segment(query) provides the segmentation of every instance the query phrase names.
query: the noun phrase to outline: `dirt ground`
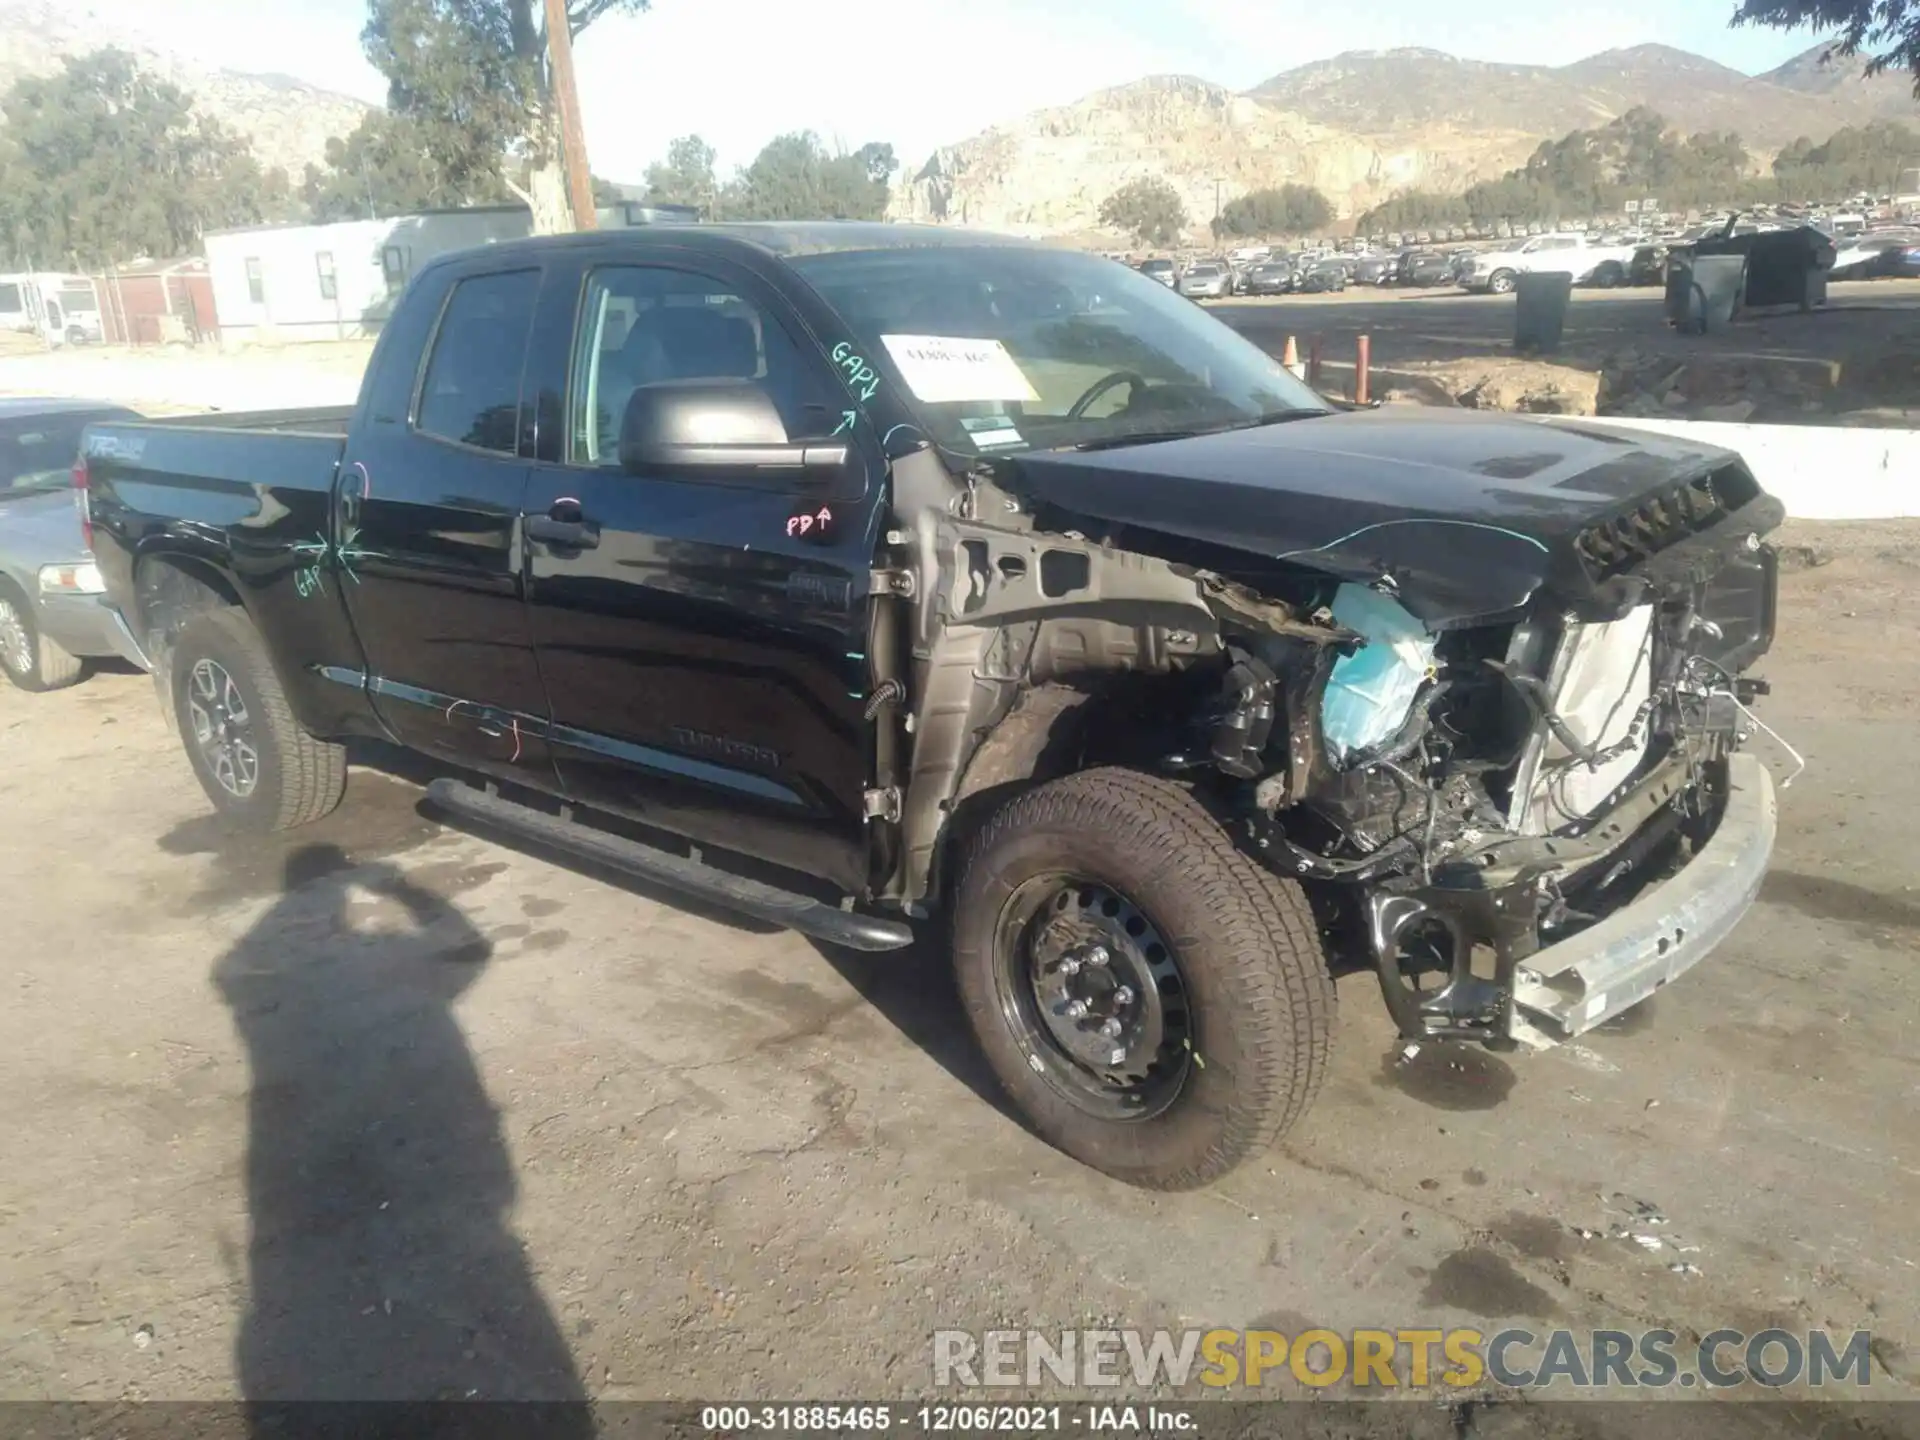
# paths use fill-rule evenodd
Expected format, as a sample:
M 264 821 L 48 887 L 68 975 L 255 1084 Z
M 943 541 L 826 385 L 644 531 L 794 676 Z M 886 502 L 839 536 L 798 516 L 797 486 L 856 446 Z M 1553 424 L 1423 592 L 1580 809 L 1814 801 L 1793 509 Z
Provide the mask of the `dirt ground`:
M 1649 288 L 1575 291 L 1557 353 L 1526 359 L 1513 354 L 1514 299 L 1446 291 L 1353 289 L 1337 294 L 1209 303 L 1208 308 L 1274 354 L 1294 335 L 1304 360 L 1315 336 L 1321 338 L 1328 392 L 1350 395 L 1358 336 L 1369 336 L 1376 397 L 1400 388 L 1410 398 L 1449 399 L 1480 408 L 1575 414 L 1634 414 L 1712 420 L 1920 427 L 1920 280 L 1834 283 L 1827 306 L 1807 315 L 1794 310 L 1756 311 L 1704 336 L 1683 335 L 1665 324 L 1662 292 Z
M 1435 1045 L 1403 1064 L 1370 977 L 1344 978 L 1334 1073 L 1316 1108 L 1280 1149 L 1208 1192 L 1160 1197 L 1123 1188 L 1049 1150 L 999 1108 L 968 1039 L 936 943 L 903 957 L 849 957 L 732 923 L 433 823 L 413 781 L 362 768 L 336 816 L 276 842 L 240 841 L 215 826 L 141 675 L 111 671 L 48 697 L 0 689 L 0 1095 L 0 1398 L 438 1397 L 894 1398 L 930 1393 L 930 1331 L 942 1327 L 1493 1325 L 1871 1329 L 1877 1397 L 1913 1399 L 1920 1384 L 1920 1125 L 1919 887 L 1913 818 L 1920 801 L 1920 522 L 1796 528 L 1815 566 L 1789 573 L 1765 716 L 1809 761 L 1782 800 L 1781 843 L 1761 903 L 1719 955 L 1587 1044 L 1516 1058 Z M 1658 1253 L 1605 1233 L 1640 1199 L 1669 1219 Z M 1806 1433 L 1806 1413 L 1777 1403 L 1752 1411 L 1754 1433 Z

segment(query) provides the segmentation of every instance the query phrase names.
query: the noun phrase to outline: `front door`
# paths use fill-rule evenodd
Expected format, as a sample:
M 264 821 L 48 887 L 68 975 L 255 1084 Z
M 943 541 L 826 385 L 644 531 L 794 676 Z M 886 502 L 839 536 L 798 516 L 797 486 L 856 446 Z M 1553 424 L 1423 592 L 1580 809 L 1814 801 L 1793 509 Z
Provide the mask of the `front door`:
M 547 707 L 524 605 L 519 525 L 530 469 L 521 454 L 520 383 L 543 272 L 527 269 L 440 274 L 441 300 L 403 306 L 397 320 L 424 333 L 390 336 L 378 356 L 368 392 L 338 480 L 335 542 L 328 554 L 368 659 L 368 689 L 381 719 L 407 744 L 440 757 L 544 786 L 554 784 L 548 753 L 539 737 Z M 428 359 L 415 375 L 412 361 L 425 347 Z
M 872 769 L 872 725 L 862 715 L 869 690 L 869 578 L 877 541 L 881 462 L 870 426 L 856 420 L 824 354 L 792 314 L 749 274 L 709 260 L 696 269 L 665 265 L 582 266 L 578 320 L 535 342 L 539 368 L 567 371 L 567 397 L 553 406 L 565 441 L 552 447 L 544 433 L 527 500 L 530 616 L 551 707 L 555 765 L 568 796 L 828 879 L 855 893 L 866 884 L 866 842 L 862 803 Z M 627 399 L 640 384 L 693 379 L 750 380 L 768 392 L 792 439 L 851 436 L 868 482 L 863 497 L 830 501 L 781 487 L 657 468 L 633 474 L 620 467 L 618 439 Z

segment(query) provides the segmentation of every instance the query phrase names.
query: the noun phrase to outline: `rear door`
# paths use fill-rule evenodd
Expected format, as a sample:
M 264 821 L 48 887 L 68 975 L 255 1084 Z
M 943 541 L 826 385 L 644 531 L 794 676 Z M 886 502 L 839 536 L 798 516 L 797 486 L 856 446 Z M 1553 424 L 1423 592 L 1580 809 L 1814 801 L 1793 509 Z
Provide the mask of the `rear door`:
M 530 471 L 523 455 L 521 393 L 528 339 L 545 272 L 538 263 L 502 268 L 496 259 L 428 272 L 399 311 L 369 379 L 337 489 L 336 545 L 329 557 L 369 660 L 367 683 L 380 718 L 406 743 L 443 758 L 550 787 L 554 776 L 541 739 L 547 708 L 524 604 L 519 523 Z
M 869 591 L 883 462 L 870 425 L 856 415 L 824 352 L 768 283 L 723 258 L 655 248 L 651 264 L 574 262 L 575 310 L 544 313 L 534 361 L 541 374 L 566 373 L 567 395 L 554 397 L 527 501 L 530 617 L 551 706 L 555 764 L 567 795 L 861 890 L 866 882 L 867 850 L 862 803 L 873 764 L 867 719 Z M 618 435 L 628 396 L 642 383 L 719 378 L 752 380 L 773 398 L 790 438 L 852 438 L 866 494 L 834 501 L 746 479 L 723 482 L 670 468 L 630 474 L 619 466 Z M 581 545 L 545 537 L 542 520 L 584 527 Z

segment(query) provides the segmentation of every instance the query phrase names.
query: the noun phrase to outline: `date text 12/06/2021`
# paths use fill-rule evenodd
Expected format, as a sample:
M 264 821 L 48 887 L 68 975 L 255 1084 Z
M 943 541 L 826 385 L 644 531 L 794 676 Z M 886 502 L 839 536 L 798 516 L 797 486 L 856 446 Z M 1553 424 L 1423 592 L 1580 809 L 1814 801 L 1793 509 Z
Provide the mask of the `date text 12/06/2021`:
M 892 1404 L 794 1404 L 702 1406 L 699 1427 L 710 1434 L 732 1436 L 759 1433 L 883 1433 L 971 1435 L 1079 1433 L 1089 1435 L 1129 1433 L 1198 1435 L 1203 1426 L 1194 1408 L 1163 1404 L 925 1404 L 903 1402 Z

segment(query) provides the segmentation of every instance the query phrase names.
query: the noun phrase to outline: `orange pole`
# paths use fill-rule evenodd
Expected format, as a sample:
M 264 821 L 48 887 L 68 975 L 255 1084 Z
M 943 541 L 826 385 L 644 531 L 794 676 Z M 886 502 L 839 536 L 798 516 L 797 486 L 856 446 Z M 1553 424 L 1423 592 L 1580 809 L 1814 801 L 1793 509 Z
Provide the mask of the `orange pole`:
M 1370 403 L 1369 369 L 1370 363 L 1370 336 L 1363 334 L 1358 337 L 1357 346 L 1357 362 L 1354 383 L 1354 403 L 1364 405 Z

